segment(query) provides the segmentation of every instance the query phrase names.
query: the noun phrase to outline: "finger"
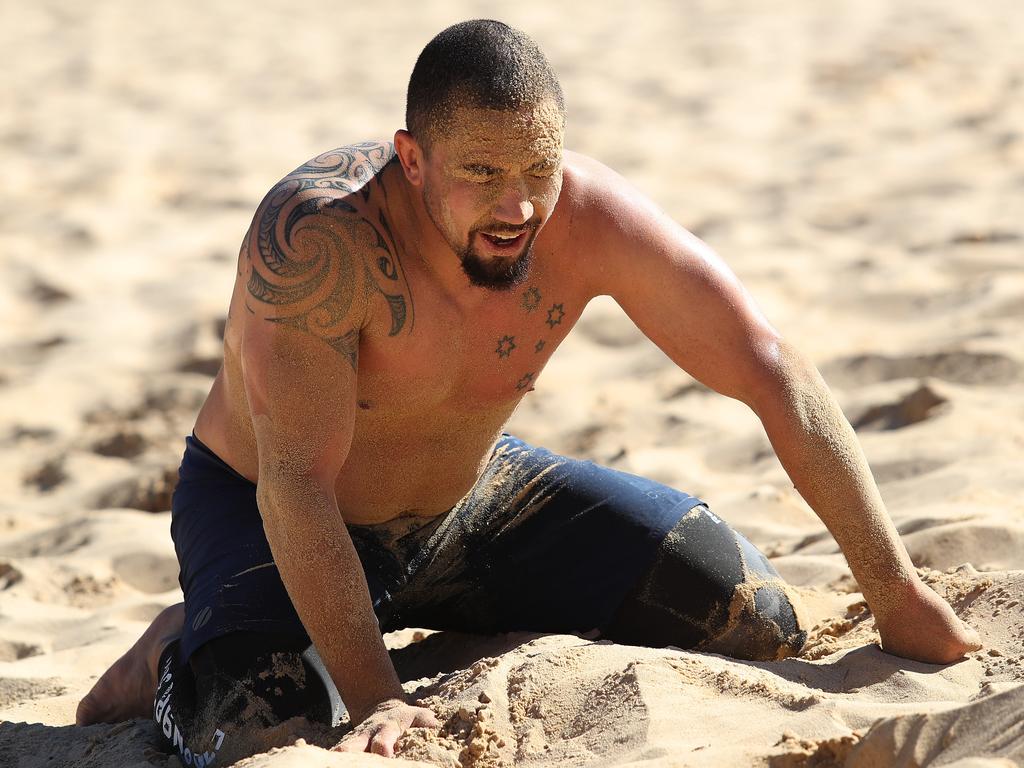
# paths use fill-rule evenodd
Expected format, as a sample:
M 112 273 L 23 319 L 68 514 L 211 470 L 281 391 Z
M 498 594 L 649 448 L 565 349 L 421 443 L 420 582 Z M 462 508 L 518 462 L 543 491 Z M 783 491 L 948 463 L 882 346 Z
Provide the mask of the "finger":
M 424 708 L 420 708 L 412 722 L 412 727 L 425 727 L 438 728 L 442 725 L 433 712 Z
M 364 731 L 354 732 L 349 734 L 333 747 L 331 751 L 350 753 L 362 753 L 367 751 L 373 734 L 371 731 L 363 730 Z
M 983 648 L 983 644 L 979 635 L 975 632 L 971 632 L 968 636 L 966 646 L 968 651 L 975 651 Z
M 369 749 L 370 752 L 388 757 L 394 756 L 394 746 L 396 741 L 402 734 L 402 729 L 395 724 L 388 722 L 378 730 L 370 742 Z

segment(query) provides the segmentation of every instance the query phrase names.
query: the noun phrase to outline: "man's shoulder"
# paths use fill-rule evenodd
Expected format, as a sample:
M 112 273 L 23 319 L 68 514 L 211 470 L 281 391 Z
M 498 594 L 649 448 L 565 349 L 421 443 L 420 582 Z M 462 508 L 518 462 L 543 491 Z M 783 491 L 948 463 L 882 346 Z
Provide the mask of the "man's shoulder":
M 284 176 L 270 188 L 256 210 L 248 241 L 251 248 L 257 248 L 262 259 L 282 270 L 289 257 L 297 263 L 310 258 L 306 251 L 328 256 L 334 263 L 354 257 L 380 262 L 383 257 L 379 250 L 389 251 L 386 260 L 390 263 L 394 246 L 386 212 L 387 191 L 384 187 L 384 170 L 396 156 L 392 142 L 383 140 L 349 144 L 320 153 Z
M 355 143 L 334 148 L 318 154 L 290 172 L 274 185 L 268 194 L 269 197 L 286 192 L 290 195 L 308 198 L 342 197 L 359 193 L 363 199 L 368 198 L 371 184 L 395 156 L 394 146 L 390 141 L 380 140 Z
M 371 181 L 396 156 L 392 141 L 379 140 L 355 143 L 342 146 L 323 152 L 301 165 L 288 176 L 318 180 L 337 180 L 344 183 L 353 191 Z
M 617 219 L 628 213 L 640 213 L 649 201 L 632 183 L 610 167 L 590 156 L 566 150 L 563 156 L 563 199 L 573 207 L 575 216 L 591 216 L 597 219 L 607 218 L 613 212 Z
M 569 150 L 565 150 L 563 154 L 563 175 L 565 191 L 581 194 L 591 195 L 599 193 L 610 185 L 621 179 L 612 169 L 595 159 L 585 154 Z M 585 202 L 586 198 L 580 201 Z
M 614 253 L 621 253 L 622 238 L 630 238 L 638 231 L 650 226 L 661 214 L 657 206 L 624 177 L 602 162 L 581 153 L 566 151 L 563 157 L 563 187 L 559 203 L 565 220 L 570 222 L 575 237 L 583 237 L 591 242 L 596 251 L 610 250 Z
M 369 303 L 375 290 L 384 296 L 391 313 L 390 328 L 395 333 L 401 330 L 411 309 L 407 309 L 407 286 L 386 212 L 386 194 L 379 176 L 395 155 L 391 142 L 355 143 L 323 152 L 292 171 L 272 187 L 258 207 L 243 247 L 249 311 L 252 316 L 287 325 L 320 337 L 355 361 L 351 334 L 369 322 Z

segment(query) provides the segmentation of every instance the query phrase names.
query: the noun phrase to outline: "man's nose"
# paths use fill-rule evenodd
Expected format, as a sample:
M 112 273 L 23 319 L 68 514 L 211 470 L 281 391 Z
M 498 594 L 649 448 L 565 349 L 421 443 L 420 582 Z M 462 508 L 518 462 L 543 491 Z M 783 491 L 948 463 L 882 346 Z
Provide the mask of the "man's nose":
M 499 199 L 497 208 L 494 213 L 495 218 L 500 221 L 514 225 L 521 225 L 530 220 L 534 213 L 534 206 L 529 197 L 529 190 L 525 184 L 517 184 L 508 186 Z

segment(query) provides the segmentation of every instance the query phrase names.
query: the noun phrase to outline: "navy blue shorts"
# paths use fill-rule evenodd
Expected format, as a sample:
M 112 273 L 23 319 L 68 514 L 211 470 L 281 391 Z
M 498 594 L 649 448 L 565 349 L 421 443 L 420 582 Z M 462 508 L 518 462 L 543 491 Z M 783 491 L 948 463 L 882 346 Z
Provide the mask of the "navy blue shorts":
M 382 632 L 409 626 L 483 633 L 520 630 L 591 633 L 619 642 L 653 646 L 671 645 L 751 659 L 774 660 L 797 653 L 806 638 L 785 585 L 764 556 L 698 499 L 655 482 L 584 461 L 572 460 L 506 435 L 499 440 L 478 482 L 452 510 L 431 519 L 406 517 L 376 526 L 347 526 L 366 575 L 372 602 Z M 154 712 L 168 747 L 190 767 L 233 761 L 266 748 L 258 735 L 298 714 L 331 725 L 339 722 L 344 705 L 288 598 L 263 531 L 254 484 L 236 473 L 193 436 L 189 436 L 172 505 L 172 534 L 181 569 L 186 616 L 182 637 L 168 645 L 161 656 Z
M 382 632 L 409 626 L 488 633 L 503 631 L 586 632 L 606 629 L 623 600 L 648 569 L 668 532 L 701 500 L 652 481 L 583 461 L 570 459 L 506 435 L 499 440 L 481 477 L 464 499 L 448 512 L 433 518 L 405 517 L 379 526 L 347 526 L 365 572 L 373 604 Z M 173 499 L 171 532 L 180 566 L 180 582 L 185 598 L 186 620 L 179 653 L 182 662 L 210 640 L 239 630 L 307 639 L 275 566 L 256 503 L 256 486 L 232 469 L 194 436 L 189 436 Z

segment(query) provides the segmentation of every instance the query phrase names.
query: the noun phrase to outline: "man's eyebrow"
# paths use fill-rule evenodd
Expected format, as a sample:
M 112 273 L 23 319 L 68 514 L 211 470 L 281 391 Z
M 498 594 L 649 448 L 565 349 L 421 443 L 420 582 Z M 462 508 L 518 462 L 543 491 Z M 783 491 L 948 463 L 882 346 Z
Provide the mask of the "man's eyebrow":
M 495 173 L 501 170 L 486 163 L 478 162 L 465 162 L 461 167 L 465 170 L 476 172 L 488 172 Z
M 546 157 L 538 160 L 529 166 L 528 170 L 534 170 L 550 166 L 557 165 L 560 159 L 559 157 L 555 157 Z

